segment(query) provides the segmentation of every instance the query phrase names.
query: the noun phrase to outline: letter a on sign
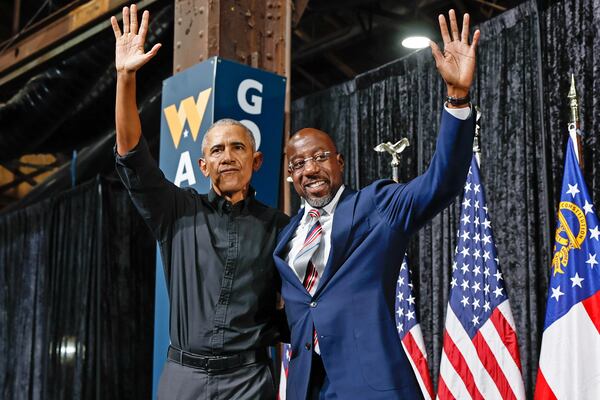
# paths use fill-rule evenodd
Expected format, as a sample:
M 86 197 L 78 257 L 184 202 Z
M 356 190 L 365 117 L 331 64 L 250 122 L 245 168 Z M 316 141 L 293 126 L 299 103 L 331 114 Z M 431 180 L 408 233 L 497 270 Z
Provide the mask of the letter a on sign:
M 181 187 L 181 183 L 187 180 L 189 186 L 196 184 L 196 181 L 189 151 L 186 151 L 181 154 L 178 166 L 174 183 L 176 186 Z

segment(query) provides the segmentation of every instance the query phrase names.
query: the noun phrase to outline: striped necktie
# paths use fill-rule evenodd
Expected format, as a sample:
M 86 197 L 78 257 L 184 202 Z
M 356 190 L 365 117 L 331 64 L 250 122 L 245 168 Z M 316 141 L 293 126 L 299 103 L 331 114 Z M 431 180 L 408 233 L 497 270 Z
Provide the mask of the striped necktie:
M 317 285 L 319 277 L 317 269 L 311 259 L 319 247 L 322 235 L 322 228 L 319 221 L 320 215 L 319 211 L 315 209 L 309 210 L 310 221 L 312 224 L 308 232 L 302 247 L 294 261 L 294 268 L 302 281 L 304 286 L 311 295 L 314 295 Z
M 320 245 L 322 233 L 322 228 L 319 221 L 320 215 L 319 210 L 313 209 L 308 212 L 311 219 L 312 225 L 308 232 L 303 245 L 294 262 L 294 267 L 302 280 L 303 285 L 311 296 L 315 294 L 319 279 L 319 274 L 314 264 L 311 259 Z M 316 329 L 313 329 L 313 345 L 315 353 L 320 354 L 320 350 L 317 335 Z

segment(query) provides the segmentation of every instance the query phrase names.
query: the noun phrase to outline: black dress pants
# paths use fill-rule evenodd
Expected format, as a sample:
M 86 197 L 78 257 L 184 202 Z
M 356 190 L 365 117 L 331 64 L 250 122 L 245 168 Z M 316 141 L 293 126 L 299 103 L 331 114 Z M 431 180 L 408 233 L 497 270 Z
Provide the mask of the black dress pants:
M 214 373 L 181 365 L 171 360 L 166 361 L 160 380 L 157 399 L 162 400 L 256 400 L 274 400 L 276 395 L 271 370 L 267 363 L 258 363 L 242 366 L 235 369 Z

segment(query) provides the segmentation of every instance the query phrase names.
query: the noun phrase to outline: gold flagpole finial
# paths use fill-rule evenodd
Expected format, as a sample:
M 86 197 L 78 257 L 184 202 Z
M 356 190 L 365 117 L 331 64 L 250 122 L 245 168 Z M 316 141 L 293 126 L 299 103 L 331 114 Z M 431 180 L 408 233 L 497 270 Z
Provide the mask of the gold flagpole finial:
M 576 153 L 579 165 L 582 170 L 584 166 L 583 157 L 583 153 L 582 149 L 583 147 L 581 135 L 579 129 L 580 126 L 579 121 L 579 108 L 577 95 L 574 76 L 575 75 L 571 74 L 571 84 L 569 92 L 567 96 L 569 100 L 570 114 L 570 120 L 568 126 L 569 135 L 570 135 L 576 148 Z
M 575 75 L 571 74 L 571 84 L 569 92 L 567 97 L 569 100 L 570 111 L 571 110 L 570 122 L 577 126 L 579 122 L 579 117 L 578 102 L 576 89 L 574 76 Z

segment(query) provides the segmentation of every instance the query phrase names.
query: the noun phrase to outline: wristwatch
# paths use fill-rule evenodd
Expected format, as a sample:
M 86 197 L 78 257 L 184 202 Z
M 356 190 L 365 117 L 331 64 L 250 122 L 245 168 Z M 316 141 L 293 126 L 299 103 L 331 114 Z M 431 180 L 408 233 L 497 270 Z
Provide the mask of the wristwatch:
M 459 97 L 461 98 L 450 96 L 446 96 L 446 101 L 453 106 L 459 106 L 467 104 L 471 101 L 470 95 L 468 94 L 464 97 Z

